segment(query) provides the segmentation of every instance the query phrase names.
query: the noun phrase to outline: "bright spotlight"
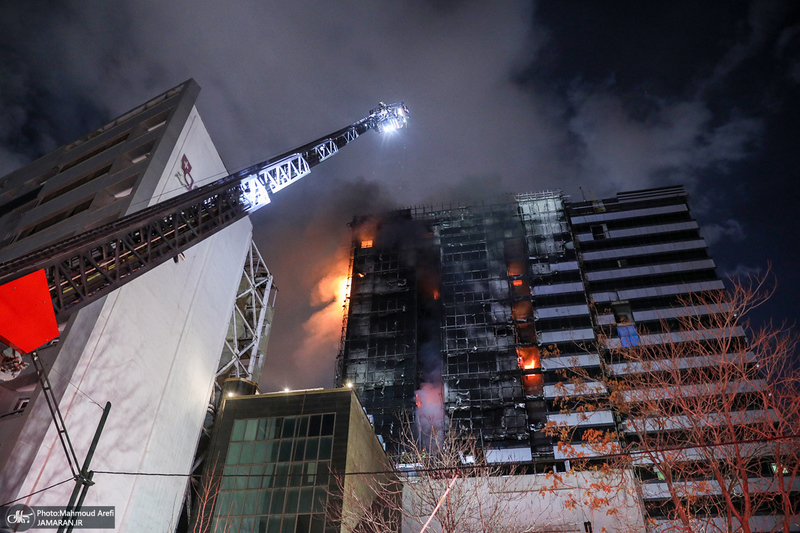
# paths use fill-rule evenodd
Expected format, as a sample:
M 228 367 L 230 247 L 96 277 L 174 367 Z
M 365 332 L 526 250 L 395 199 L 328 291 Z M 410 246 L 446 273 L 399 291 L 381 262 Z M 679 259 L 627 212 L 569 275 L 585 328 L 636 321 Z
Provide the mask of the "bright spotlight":
M 287 386 L 285 389 L 284 387 L 284 392 L 290 392 L 290 390 Z
M 352 382 L 348 381 L 346 384 L 346 385 L 348 388 L 352 388 L 353 386 Z
M 228 397 L 232 397 L 234 396 L 233 392 L 229 392 L 228 395 Z

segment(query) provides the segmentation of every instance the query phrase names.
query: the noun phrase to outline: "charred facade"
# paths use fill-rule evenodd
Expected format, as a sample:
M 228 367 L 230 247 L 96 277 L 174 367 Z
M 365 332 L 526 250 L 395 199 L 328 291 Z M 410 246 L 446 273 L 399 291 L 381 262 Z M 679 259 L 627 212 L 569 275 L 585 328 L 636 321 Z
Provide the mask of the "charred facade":
M 403 411 L 415 413 L 419 425 L 448 423 L 472 432 L 500 461 L 563 460 L 553 442 L 542 431 L 547 422 L 570 423 L 557 405 L 557 384 L 565 380 L 564 370 L 577 364 L 600 378 L 603 353 L 598 348 L 599 336 L 626 340 L 636 323 L 674 305 L 681 293 L 722 289 L 696 222 L 691 218 L 687 194 L 681 186 L 619 194 L 613 199 L 575 202 L 558 191 L 514 195 L 494 201 L 458 206 L 416 207 L 379 216 L 358 217 L 352 222 L 353 238 L 350 297 L 337 368 L 337 384 L 352 382 L 383 439 L 396 438 L 397 418 Z M 610 429 L 620 422 L 609 410 L 575 422 L 587 429 Z

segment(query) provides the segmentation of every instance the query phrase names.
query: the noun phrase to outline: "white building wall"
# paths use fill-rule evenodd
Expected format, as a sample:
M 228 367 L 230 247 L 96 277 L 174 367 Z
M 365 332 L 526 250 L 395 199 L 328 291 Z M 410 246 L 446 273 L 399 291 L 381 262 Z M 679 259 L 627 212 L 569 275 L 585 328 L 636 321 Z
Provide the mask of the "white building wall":
M 78 313 L 92 317 L 83 321 L 79 315 L 72 323 L 70 335 L 89 335 L 60 406 L 79 459 L 83 460 L 102 413 L 101 406 L 108 400 L 113 405 L 91 466 L 96 473 L 84 505 L 115 505 L 117 532 L 167 531 L 176 524 L 187 479 L 183 477 L 129 475 L 102 473 L 113 472 L 188 474 L 209 399 L 245 257 L 252 235 L 252 224 L 246 218 L 185 252 L 185 260 L 165 263 Z M 215 179 L 228 174 L 197 112 L 193 109 L 160 179 L 153 199 L 134 199 L 132 211 L 186 191 L 181 161 L 185 154 L 192 167 L 191 175 L 196 184 L 204 178 Z M 19 495 L 29 494 L 71 477 L 55 428 L 51 426 Z M 27 505 L 65 505 L 74 484 L 69 482 L 26 499 Z M 50 375 L 59 375 L 59 362 L 75 358 L 59 357 Z
M 459 517 L 477 517 L 473 520 L 464 518 L 457 528 L 467 531 L 498 531 L 581 533 L 587 531 L 585 523 L 590 521 L 593 532 L 638 533 L 645 531 L 641 500 L 636 492 L 631 472 L 612 477 L 603 477 L 595 472 L 571 472 L 558 474 L 558 481 L 551 475 L 522 475 L 502 477 L 470 477 L 457 480 L 443 507 L 449 504 Z M 407 515 L 403 521 L 402 533 L 416 533 L 428 518 L 437 498 L 431 496 L 444 494 L 450 479 L 435 480 L 441 482 L 441 487 L 430 486 L 431 481 L 423 482 L 427 487 L 415 486 L 413 480 L 404 484 L 403 499 Z M 589 497 L 608 498 L 608 503 L 583 504 Z M 441 532 L 441 525 L 434 519 L 427 531 Z M 420 494 L 430 503 L 417 507 L 413 503 Z M 599 485 L 608 486 L 608 491 L 598 490 Z M 481 523 L 480 515 L 491 522 Z M 581 502 L 573 506 L 574 501 Z

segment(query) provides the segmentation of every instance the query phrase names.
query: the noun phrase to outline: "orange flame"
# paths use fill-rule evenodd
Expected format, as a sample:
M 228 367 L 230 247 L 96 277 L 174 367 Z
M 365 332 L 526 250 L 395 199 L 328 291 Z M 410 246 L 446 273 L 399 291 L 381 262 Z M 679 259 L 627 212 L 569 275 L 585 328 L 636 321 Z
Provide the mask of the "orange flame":
M 350 285 L 347 273 L 348 267 L 348 261 L 347 256 L 337 258 L 333 263 L 327 273 L 316 285 L 312 293 L 310 303 L 317 309 L 303 325 L 305 336 L 295 352 L 298 358 L 307 360 L 336 350 L 341 334 L 341 328 L 343 313 L 343 307 L 347 305 L 347 301 Z
M 521 369 L 535 369 L 540 368 L 540 359 L 539 352 L 537 347 L 521 347 L 517 347 L 518 362 Z

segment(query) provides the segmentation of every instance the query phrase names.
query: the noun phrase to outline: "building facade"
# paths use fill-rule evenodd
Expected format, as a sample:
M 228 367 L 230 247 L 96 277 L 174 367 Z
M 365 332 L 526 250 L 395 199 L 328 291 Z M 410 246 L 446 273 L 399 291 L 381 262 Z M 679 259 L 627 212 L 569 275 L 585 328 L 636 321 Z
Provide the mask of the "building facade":
M 625 419 L 606 402 L 605 408 L 582 412 L 564 407 L 563 398 L 573 385 L 570 374 L 581 374 L 583 391 L 603 395 L 609 380 L 620 380 L 626 366 L 611 353 L 625 347 L 676 341 L 662 331 L 675 317 L 713 312 L 680 303 L 689 298 L 715 294 L 724 289 L 682 186 L 621 193 L 604 200 L 574 201 L 558 192 L 521 194 L 497 200 L 457 206 L 417 207 L 376 216 L 357 217 L 353 222 L 351 289 L 338 362 L 337 382 L 354 384 L 380 435 L 388 441 L 396 440 L 399 414 L 411 412 L 424 433 L 426 424 L 458 428 L 481 440 L 489 461 L 540 463 L 559 470 L 569 469 L 569 458 L 590 453 L 582 445 L 586 431 L 614 433 L 624 439 L 636 437 Z M 656 478 L 640 493 L 652 517 L 665 513 L 665 493 L 656 489 Z M 569 427 L 572 448 L 559 447 L 557 439 L 546 434 L 547 427 Z M 732 331 L 745 347 L 744 331 Z
M 252 224 L 244 219 L 70 316 L 60 327 L 60 337 L 39 351 L 79 461 L 84 458 L 106 402 L 113 404 L 90 468 L 98 471 L 188 474 L 218 374 L 258 375 L 271 316 L 270 292 L 273 278 L 251 246 Z M 123 115 L 99 129 L 0 179 L 0 261 L 5 261 L 114 220 L 228 174 L 195 106 L 200 87 L 191 79 Z M 32 365 L 0 382 L 0 500 L 37 505 L 66 505 L 73 487 L 72 482 L 42 491 L 72 475 Z M 97 474 L 84 505 L 115 505 L 117 531 L 165 531 L 177 522 L 186 485 L 186 478 Z M 253 285 L 241 286 L 244 261 Z M 5 359 L 13 357 L 11 350 L 1 346 Z
M 224 393 L 209 449 L 210 462 L 202 481 L 206 498 L 200 498 L 193 531 L 212 532 L 273 532 L 320 533 L 355 530 L 359 507 L 351 501 L 357 497 L 360 502 L 370 499 L 369 487 L 357 473 L 369 472 L 371 476 L 390 475 L 391 467 L 354 392 L 348 388 L 324 390 L 291 391 L 258 395 L 253 383 L 229 380 L 223 388 Z M 343 517 L 353 523 L 344 523 L 336 518 Z

